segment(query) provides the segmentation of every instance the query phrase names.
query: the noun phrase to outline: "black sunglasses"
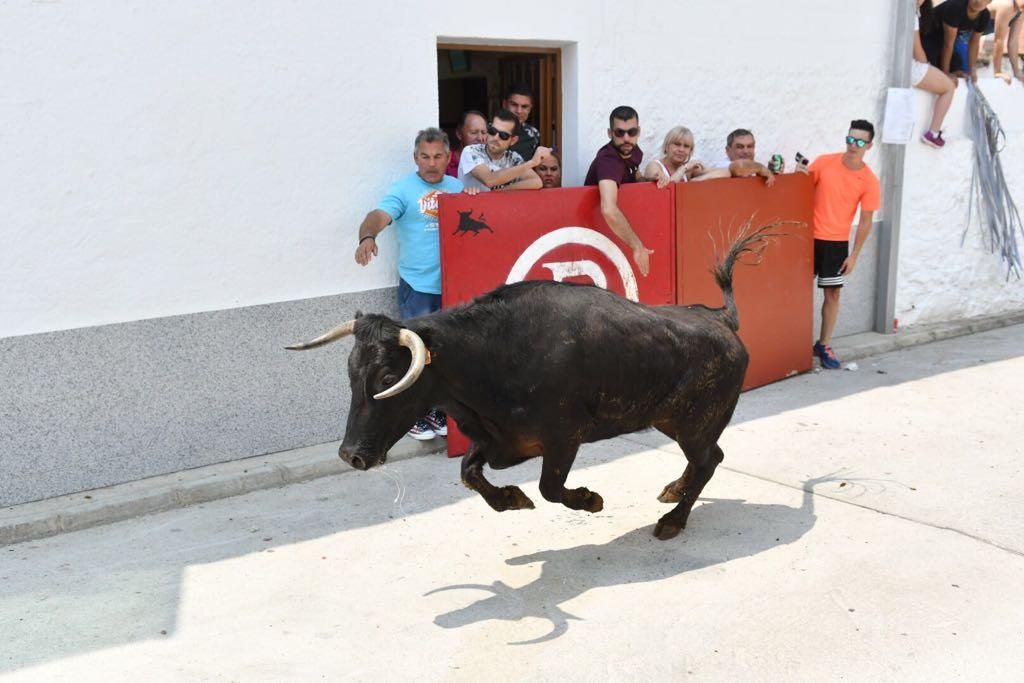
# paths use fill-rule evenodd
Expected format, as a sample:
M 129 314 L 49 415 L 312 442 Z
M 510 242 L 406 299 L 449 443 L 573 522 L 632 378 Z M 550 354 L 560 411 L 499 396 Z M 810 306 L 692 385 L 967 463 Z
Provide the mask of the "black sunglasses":
M 506 141 L 510 139 L 514 134 L 505 131 L 501 131 L 496 128 L 491 124 L 488 124 L 487 129 L 487 133 L 490 135 L 497 135 L 501 140 Z
M 626 129 L 615 128 L 612 130 L 614 137 L 621 138 L 627 135 L 631 137 L 635 137 L 639 134 L 640 130 L 637 126 L 632 128 Z
M 855 145 L 859 148 L 864 148 L 868 143 L 868 141 L 861 139 L 856 138 L 848 135 L 846 138 L 846 143 L 849 145 Z

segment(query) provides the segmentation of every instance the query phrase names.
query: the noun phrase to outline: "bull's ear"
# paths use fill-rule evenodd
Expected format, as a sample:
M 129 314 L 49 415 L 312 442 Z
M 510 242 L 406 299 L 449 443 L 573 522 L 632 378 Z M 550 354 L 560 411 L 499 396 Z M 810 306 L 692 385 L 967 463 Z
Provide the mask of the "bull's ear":
M 354 319 L 358 319 L 362 317 L 364 315 L 363 314 L 360 309 L 359 311 L 358 308 L 354 315 Z
M 433 343 L 433 329 L 428 326 L 420 326 L 413 330 L 423 341 L 426 347 L 429 349 L 433 348 L 432 341 Z

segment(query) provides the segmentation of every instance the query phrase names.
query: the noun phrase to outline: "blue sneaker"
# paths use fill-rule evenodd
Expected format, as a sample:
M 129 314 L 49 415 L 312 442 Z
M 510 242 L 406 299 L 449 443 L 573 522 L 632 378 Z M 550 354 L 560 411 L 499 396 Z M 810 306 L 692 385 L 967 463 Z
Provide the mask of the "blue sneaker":
M 408 434 L 411 438 L 421 441 L 431 440 L 435 438 L 436 434 L 429 424 L 422 418 L 417 421 L 409 431 Z
M 831 346 L 821 344 L 820 341 L 816 341 L 813 347 L 813 354 L 819 358 L 822 367 L 828 369 L 841 369 L 841 364 L 835 355 Z
M 431 409 L 423 419 L 437 436 L 447 436 L 448 432 L 447 425 L 447 418 L 444 412 L 438 409 Z

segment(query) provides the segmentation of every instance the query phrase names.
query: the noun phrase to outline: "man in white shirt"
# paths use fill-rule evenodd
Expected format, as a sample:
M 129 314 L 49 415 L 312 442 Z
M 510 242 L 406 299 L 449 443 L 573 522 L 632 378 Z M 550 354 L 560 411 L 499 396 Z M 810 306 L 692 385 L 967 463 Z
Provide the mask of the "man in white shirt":
M 705 180 L 724 177 L 739 177 L 760 176 L 764 178 L 768 187 L 774 183 L 774 175 L 767 166 L 756 161 L 755 156 L 756 143 L 753 133 L 749 130 L 740 128 L 733 131 L 728 135 L 725 150 L 726 157 L 715 167 L 700 175 L 696 180 Z
M 517 153 L 509 149 L 517 142 L 520 129 L 519 118 L 505 109 L 497 111 L 488 127 L 487 143 L 471 145 L 464 148 L 459 165 L 458 177 L 467 188 L 477 188 L 481 191 L 500 190 L 522 190 L 541 189 L 543 184 L 535 169 L 550 152 L 549 148 L 538 146 L 531 159 L 526 161 Z

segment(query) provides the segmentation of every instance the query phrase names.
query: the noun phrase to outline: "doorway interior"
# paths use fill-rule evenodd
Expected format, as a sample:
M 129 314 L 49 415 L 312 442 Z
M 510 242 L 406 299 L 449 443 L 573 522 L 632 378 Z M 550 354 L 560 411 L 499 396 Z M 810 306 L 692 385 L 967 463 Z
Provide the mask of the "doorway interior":
M 561 153 L 561 113 L 562 109 L 561 48 L 524 48 L 504 46 L 468 45 L 440 43 L 437 50 L 438 69 L 439 117 L 440 127 L 454 140 L 454 130 L 463 112 L 476 109 L 490 116 L 499 109 L 506 89 L 514 84 L 523 83 L 530 85 L 535 94 L 534 106 L 528 121 L 540 130 L 541 144 Z

